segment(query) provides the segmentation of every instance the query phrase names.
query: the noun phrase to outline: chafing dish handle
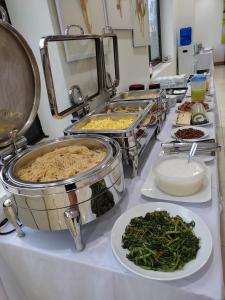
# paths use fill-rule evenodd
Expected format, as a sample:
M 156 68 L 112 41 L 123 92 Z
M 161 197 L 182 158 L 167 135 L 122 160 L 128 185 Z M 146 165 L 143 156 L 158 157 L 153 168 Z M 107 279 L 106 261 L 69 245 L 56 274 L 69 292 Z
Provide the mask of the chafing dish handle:
M 16 208 L 12 201 L 9 199 L 8 199 L 4 201 L 3 206 L 4 211 L 5 215 L 11 224 L 14 226 L 17 233 L 18 237 L 24 237 L 25 235 L 25 234 L 17 222 L 17 213 Z
M 64 212 L 64 216 L 65 222 L 74 240 L 77 251 L 82 251 L 84 248 L 84 244 L 82 240 L 81 232 L 80 215 L 80 214 L 75 208 L 71 207 Z
M 2 6 L 0 6 L 0 10 L 1 18 L 3 22 L 9 23 L 7 12 L 5 10 Z

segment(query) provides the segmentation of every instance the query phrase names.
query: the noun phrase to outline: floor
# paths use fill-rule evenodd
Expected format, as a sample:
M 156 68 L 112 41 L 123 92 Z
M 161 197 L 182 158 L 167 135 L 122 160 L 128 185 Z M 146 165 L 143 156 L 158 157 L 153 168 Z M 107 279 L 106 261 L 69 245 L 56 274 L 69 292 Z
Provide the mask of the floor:
M 225 147 L 224 149 L 225 141 L 225 66 L 216 66 L 215 71 L 214 75 L 217 96 L 219 115 L 219 123 L 217 133 L 218 142 L 222 147 L 221 151 L 218 158 L 219 162 L 219 167 L 220 187 L 220 191 L 222 198 L 223 208 L 221 216 L 221 229 L 222 249 L 223 263 L 224 277 L 225 275 Z

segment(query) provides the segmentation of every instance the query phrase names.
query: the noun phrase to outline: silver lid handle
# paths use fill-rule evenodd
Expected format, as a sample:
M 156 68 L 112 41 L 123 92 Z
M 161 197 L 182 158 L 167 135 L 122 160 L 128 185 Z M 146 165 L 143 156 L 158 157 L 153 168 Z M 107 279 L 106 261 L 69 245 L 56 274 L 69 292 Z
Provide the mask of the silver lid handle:
M 7 13 L 3 7 L 1 5 L 0 8 L 1 18 L 3 22 L 7 22 L 8 23 L 9 22 Z
M 70 24 L 72 25 L 68 25 L 65 30 L 65 35 L 69 35 L 70 33 L 69 32 L 71 28 L 78 28 L 80 30 L 80 34 L 84 35 L 84 30 L 82 26 L 75 24 Z
M 81 88 L 80 89 L 79 85 L 73 85 L 69 90 L 69 98 L 72 104 L 80 104 L 84 102 L 84 98 L 85 98 L 82 93 Z
M 104 28 L 103 26 L 102 33 L 103 35 L 109 33 L 110 34 L 114 34 L 114 32 L 111 26 L 105 26 Z

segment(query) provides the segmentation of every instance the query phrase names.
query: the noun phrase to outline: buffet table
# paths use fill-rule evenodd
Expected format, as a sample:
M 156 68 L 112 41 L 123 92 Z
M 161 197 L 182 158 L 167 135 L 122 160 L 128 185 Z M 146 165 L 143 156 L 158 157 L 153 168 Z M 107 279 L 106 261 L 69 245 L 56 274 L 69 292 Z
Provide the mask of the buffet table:
M 218 182 L 217 163 L 216 159 L 209 164 L 212 170 L 212 201 L 197 204 L 187 203 L 181 204 L 195 212 L 207 223 L 213 238 L 213 252 L 210 259 L 205 266 L 196 273 L 184 279 L 168 282 L 161 282 L 145 279 L 131 273 L 122 267 L 112 253 L 110 242 L 111 229 L 116 219 L 126 210 L 133 206 L 155 200 L 144 198 L 141 194 L 141 188 L 150 170 L 152 163 L 157 159 L 161 146 L 161 142 L 169 140 L 173 121 L 175 117 L 174 107 L 169 114 L 166 122 L 152 150 L 140 175 L 134 179 L 126 179 L 127 194 L 123 200 L 112 210 L 94 223 L 87 224 L 83 228 L 83 235 L 86 247 L 83 252 L 76 253 L 73 241 L 68 231 L 56 232 L 40 232 L 24 227 L 26 234 L 25 238 L 18 238 L 15 233 L 0 238 L 0 279 L 9 300 L 59 300 L 63 299 L 70 300 L 74 299 L 119 300 L 173 299 L 194 300 L 213 299 L 220 300 L 224 299 L 224 292 L 222 266 L 220 232 L 220 202 Z M 208 126 L 211 138 L 215 137 L 216 126 Z M 214 125 L 217 119 L 217 109 L 215 107 Z

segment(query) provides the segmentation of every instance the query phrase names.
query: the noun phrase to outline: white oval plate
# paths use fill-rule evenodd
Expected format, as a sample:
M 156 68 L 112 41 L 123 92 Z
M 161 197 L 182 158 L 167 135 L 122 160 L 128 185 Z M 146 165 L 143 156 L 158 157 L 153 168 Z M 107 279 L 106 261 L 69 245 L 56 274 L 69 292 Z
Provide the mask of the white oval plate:
M 142 204 L 134 207 L 127 211 L 118 218 L 114 225 L 112 229 L 111 236 L 111 244 L 114 255 L 123 266 L 130 271 L 142 277 L 150 279 L 167 281 L 180 279 L 189 276 L 193 274 L 203 267 L 206 263 L 211 255 L 212 249 L 212 237 L 210 231 L 205 223 L 198 215 L 194 213 L 190 210 L 181 206 L 169 203 L 153 202 L 152 203 Z M 178 215 L 182 217 L 184 221 L 189 222 L 193 220 L 195 224 L 194 232 L 196 236 L 200 238 L 200 248 L 195 259 L 186 264 L 183 269 L 177 271 L 171 272 L 163 272 L 143 269 L 127 259 L 126 255 L 129 251 L 127 249 L 123 249 L 121 244 L 122 236 L 124 232 L 126 227 L 129 223 L 132 218 L 140 216 L 144 216 L 148 212 L 152 212 L 156 210 L 165 210 L 170 213 L 171 216 L 175 216 Z
M 183 141 L 192 142 L 196 142 L 204 139 L 209 136 L 209 133 L 207 129 L 205 128 L 200 127 L 196 126 L 183 126 L 182 128 L 178 128 L 172 129 L 171 134 L 172 137 L 176 139 L 177 139 L 176 135 L 175 135 L 178 130 L 186 129 L 190 129 L 189 128 L 202 131 L 204 134 L 205 135 L 200 138 L 192 139 L 182 139 Z
M 209 122 L 207 123 L 202 124 L 198 124 L 198 126 L 205 127 L 205 126 L 209 126 L 213 124 L 213 122 L 209 120 Z M 186 128 L 187 125 L 180 125 L 176 124 L 176 119 L 173 123 L 173 126 L 180 127 L 184 127 L 185 126 Z M 189 126 L 192 127 L 196 125 L 189 125 L 188 128 Z
M 192 125 L 180 125 L 176 124 L 177 115 L 175 115 L 175 119 L 172 123 L 172 125 L 178 127 L 182 127 L 186 126 L 191 127 L 198 126 L 203 127 L 212 125 L 214 120 L 214 116 L 213 112 L 207 112 L 207 115 L 209 122 L 204 124 Z

